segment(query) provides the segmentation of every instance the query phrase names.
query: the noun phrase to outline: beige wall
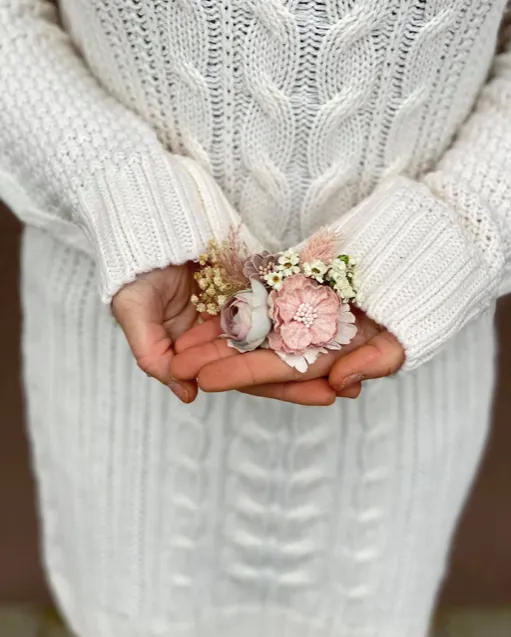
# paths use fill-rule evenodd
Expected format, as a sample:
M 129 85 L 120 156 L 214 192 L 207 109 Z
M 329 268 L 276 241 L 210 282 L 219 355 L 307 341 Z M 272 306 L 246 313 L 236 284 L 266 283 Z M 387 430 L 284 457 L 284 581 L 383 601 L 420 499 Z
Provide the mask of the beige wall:
M 22 403 L 19 384 L 19 325 L 20 321 L 17 290 L 19 227 L 13 217 L 0 207 L 0 340 L 0 593 L 0 600 L 29 600 L 45 598 L 46 593 L 38 561 L 35 518 L 33 506 L 33 487 L 29 473 L 27 448 L 23 430 Z M 444 600 L 450 603 L 471 604 L 511 603 L 511 296 L 500 303 L 499 320 L 502 345 L 501 352 L 501 377 L 495 411 L 495 424 L 486 459 L 455 544 L 451 573 L 444 595 Z

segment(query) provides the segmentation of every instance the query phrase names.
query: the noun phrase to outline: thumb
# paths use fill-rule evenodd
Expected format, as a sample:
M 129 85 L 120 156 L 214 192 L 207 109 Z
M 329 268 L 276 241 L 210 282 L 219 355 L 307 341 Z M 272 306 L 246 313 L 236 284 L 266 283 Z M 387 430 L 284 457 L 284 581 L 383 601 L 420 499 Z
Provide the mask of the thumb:
M 396 338 L 390 332 L 384 330 L 369 339 L 367 343 L 338 360 L 331 369 L 329 377 L 329 384 L 338 391 L 342 391 L 349 385 L 368 379 L 375 379 L 389 376 L 399 371 L 405 360 L 405 351 Z

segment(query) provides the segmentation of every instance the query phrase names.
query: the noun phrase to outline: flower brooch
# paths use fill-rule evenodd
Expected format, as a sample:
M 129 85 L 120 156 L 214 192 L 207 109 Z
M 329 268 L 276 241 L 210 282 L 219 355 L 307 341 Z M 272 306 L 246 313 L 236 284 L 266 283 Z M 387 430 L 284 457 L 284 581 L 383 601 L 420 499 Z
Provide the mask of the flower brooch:
M 321 229 L 298 251 L 290 250 L 275 254 L 265 252 L 249 256 L 235 231 L 231 231 L 227 240 L 221 244 L 211 241 L 207 253 L 200 257 L 198 270 L 194 275 L 200 291 L 191 297 L 198 311 L 220 316 L 223 333 L 230 346 L 241 352 L 247 352 L 262 348 L 273 350 L 284 362 L 304 373 L 320 354 L 339 349 L 351 342 L 357 331 L 352 306 L 357 306 L 356 262 L 347 255 L 337 253 L 338 236 Z

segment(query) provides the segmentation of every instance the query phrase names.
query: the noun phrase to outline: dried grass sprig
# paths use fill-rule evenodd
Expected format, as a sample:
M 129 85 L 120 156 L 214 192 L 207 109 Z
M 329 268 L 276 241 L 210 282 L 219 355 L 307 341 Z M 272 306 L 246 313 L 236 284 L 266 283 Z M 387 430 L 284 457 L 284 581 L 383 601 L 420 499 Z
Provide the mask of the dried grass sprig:
M 241 240 L 239 230 L 235 229 L 231 229 L 226 239 L 220 245 L 217 250 L 218 266 L 224 269 L 227 277 L 234 285 L 242 285 L 242 289 L 249 286 L 249 281 L 243 272 L 246 260 L 249 258 L 247 248 Z
M 312 262 L 318 260 L 326 264 L 330 264 L 337 255 L 337 248 L 341 238 L 340 233 L 333 232 L 325 228 L 321 228 L 320 230 L 310 237 L 303 248 L 300 254 L 300 259 L 302 264 Z

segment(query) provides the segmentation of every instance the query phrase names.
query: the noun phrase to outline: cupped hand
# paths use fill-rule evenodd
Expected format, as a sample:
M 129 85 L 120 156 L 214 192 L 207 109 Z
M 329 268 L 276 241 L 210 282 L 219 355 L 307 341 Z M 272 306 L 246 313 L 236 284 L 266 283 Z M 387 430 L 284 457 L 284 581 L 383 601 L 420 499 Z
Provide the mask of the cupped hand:
M 218 319 L 211 320 L 194 328 L 182 336 L 176 344 L 176 356 L 170 365 L 174 377 L 181 379 L 197 379 L 201 389 L 208 392 L 218 392 L 232 390 L 237 390 L 254 395 L 307 405 L 328 405 L 333 403 L 337 397 L 357 398 L 361 390 L 361 383 L 357 382 L 336 391 L 327 380 L 336 361 L 363 346 L 382 333 L 379 327 L 360 312 L 357 317 L 358 332 L 352 342 L 341 350 L 321 355 L 305 374 L 301 373 L 285 364 L 275 353 L 268 350 L 262 350 L 241 354 L 229 346 L 225 339 L 220 338 L 221 330 Z
M 123 330 L 138 365 L 147 374 L 167 386 L 184 402 L 192 402 L 197 394 L 197 383 L 192 379 L 176 380 L 171 373 L 171 363 L 174 356 L 173 343 L 196 323 L 197 315 L 196 310 L 190 300 L 194 286 L 193 273 L 190 265 L 181 265 L 158 269 L 141 276 L 134 282 L 123 287 L 115 296 L 112 302 L 113 314 Z
M 394 335 L 386 329 L 380 328 L 364 314 L 360 322 L 365 326 L 363 330 L 365 342 L 349 352 L 345 351 L 332 366 L 329 375 L 329 383 L 336 392 L 344 392 L 366 380 L 388 377 L 399 371 L 403 365 L 406 357 L 404 348 Z

